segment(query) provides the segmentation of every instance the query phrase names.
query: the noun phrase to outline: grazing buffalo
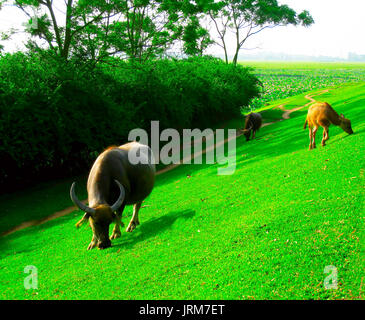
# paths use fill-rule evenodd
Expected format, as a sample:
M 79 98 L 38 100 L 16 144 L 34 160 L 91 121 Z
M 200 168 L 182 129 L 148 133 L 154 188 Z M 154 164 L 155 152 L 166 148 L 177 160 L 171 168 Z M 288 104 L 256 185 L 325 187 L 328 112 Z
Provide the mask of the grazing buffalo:
M 75 205 L 85 212 L 84 216 L 76 225 L 77 228 L 83 223 L 89 220 L 93 233 L 92 240 L 87 249 L 92 249 L 96 246 L 101 249 L 106 248 L 111 246 L 111 240 L 121 236 L 120 226 L 123 226 L 121 219 L 122 213 L 125 205 L 134 205 L 132 218 L 126 230 L 128 232 L 132 232 L 139 223 L 138 214 L 142 202 L 151 192 L 153 188 L 155 179 L 155 166 L 152 161 L 152 152 L 149 147 L 135 142 L 131 142 L 118 147 L 110 147 L 98 156 L 92 167 L 87 181 L 88 201 L 88 206 L 82 203 L 77 197 L 75 193 L 75 182 L 71 185 L 70 194 L 71 198 Z M 109 240 L 109 225 L 115 220 L 115 226 Z M 131 156 L 132 154 L 138 156 L 138 162 Z
M 316 148 L 315 140 L 315 136 L 319 126 L 323 126 L 323 138 L 321 143 L 324 147 L 326 142 L 329 138 L 329 126 L 332 124 L 341 127 L 345 132 L 349 134 L 353 134 L 353 131 L 351 127 L 351 122 L 342 115 L 344 114 L 339 115 L 328 103 L 324 102 L 317 102 L 311 106 L 310 106 L 304 126 L 304 130 L 308 123 L 310 141 L 309 150 Z
M 247 115 L 245 119 L 245 124 L 244 129 L 243 131 L 247 141 L 249 141 L 251 134 L 252 131 L 252 139 L 256 138 L 255 137 L 255 134 L 260 128 L 262 124 L 262 118 L 261 114 L 257 113 L 251 113 Z

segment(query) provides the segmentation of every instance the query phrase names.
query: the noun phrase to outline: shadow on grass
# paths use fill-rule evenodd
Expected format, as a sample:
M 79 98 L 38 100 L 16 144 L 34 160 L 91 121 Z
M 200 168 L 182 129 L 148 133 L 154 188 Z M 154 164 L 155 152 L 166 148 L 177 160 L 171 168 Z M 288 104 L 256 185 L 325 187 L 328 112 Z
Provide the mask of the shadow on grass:
M 44 236 L 43 232 L 51 228 L 56 227 L 59 225 L 66 225 L 72 222 L 71 220 L 75 219 L 75 215 L 79 215 L 82 217 L 82 211 L 74 211 L 74 212 L 58 218 L 46 222 L 46 223 L 34 226 L 28 227 L 22 230 L 17 231 L 9 235 L 4 236 L 0 236 L 0 260 L 6 256 L 24 253 L 39 250 L 40 247 L 44 245 L 44 241 L 48 240 Z M 58 234 L 56 235 L 60 237 L 60 241 L 67 236 Z M 28 240 L 30 237 L 32 240 L 30 243 Z
M 244 162 L 243 166 L 248 164 L 248 162 L 255 161 L 259 158 L 264 158 L 273 157 L 287 153 L 296 152 L 304 149 L 307 145 L 308 134 L 307 131 L 303 130 L 303 125 L 297 121 L 292 121 L 286 120 L 275 123 L 268 127 L 262 128 L 255 139 L 247 142 L 240 138 L 237 142 L 237 166 Z M 292 118 L 302 118 L 303 112 L 295 115 L 291 114 Z M 241 158 L 244 154 L 248 155 L 244 158 Z
M 112 248 L 113 251 L 121 247 L 128 249 L 132 248 L 134 246 L 139 242 L 144 241 L 161 233 L 171 228 L 175 221 L 179 219 L 191 219 L 195 214 L 195 210 L 184 210 L 182 211 L 173 211 L 163 216 L 157 218 L 151 219 L 146 222 L 141 224 L 136 230 L 132 232 L 128 238 L 122 238 L 114 242 Z
M 68 178 L 40 183 L 30 188 L 9 194 L 4 194 L 0 196 L 0 202 L 2 205 L 2 209 L 0 212 L 0 234 L 9 230 L 19 225 L 24 222 L 35 220 L 41 220 L 53 213 L 64 209 L 73 205 L 70 199 L 69 194 L 70 187 L 73 181 L 77 181 L 77 185 L 86 186 L 86 176 L 77 176 L 79 177 Z M 80 198 L 84 199 L 86 196 L 86 188 L 80 188 Z

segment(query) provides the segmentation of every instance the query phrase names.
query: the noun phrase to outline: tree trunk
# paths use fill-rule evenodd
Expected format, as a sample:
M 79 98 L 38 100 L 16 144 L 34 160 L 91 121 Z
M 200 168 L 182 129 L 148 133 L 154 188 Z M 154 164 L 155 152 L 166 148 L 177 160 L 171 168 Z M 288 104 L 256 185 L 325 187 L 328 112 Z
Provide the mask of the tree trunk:
M 237 47 L 236 52 L 234 56 L 233 61 L 232 61 L 235 66 L 237 65 L 238 55 L 239 51 L 239 47 L 238 49 Z
M 63 48 L 61 38 L 59 27 L 58 27 L 55 15 L 52 7 L 52 3 L 48 0 L 47 1 L 45 4 L 45 5 L 48 9 L 50 13 L 53 25 L 53 28 L 55 32 L 57 45 L 58 45 L 58 49 L 59 53 L 62 53 Z
M 235 67 L 237 64 L 238 55 L 240 48 L 240 38 L 239 25 L 238 27 L 236 19 L 234 19 L 234 23 L 236 31 L 236 49 L 235 54 L 233 59 L 233 63 Z
M 225 41 L 223 41 L 224 51 L 225 57 L 225 61 L 227 65 L 229 63 L 228 60 L 227 47 L 226 49 Z
M 68 0 L 67 6 L 66 17 L 66 24 L 65 37 L 63 49 L 61 53 L 61 56 L 66 59 L 67 59 L 69 54 L 69 50 L 71 42 L 72 37 L 71 32 L 72 6 L 72 4 L 73 0 Z

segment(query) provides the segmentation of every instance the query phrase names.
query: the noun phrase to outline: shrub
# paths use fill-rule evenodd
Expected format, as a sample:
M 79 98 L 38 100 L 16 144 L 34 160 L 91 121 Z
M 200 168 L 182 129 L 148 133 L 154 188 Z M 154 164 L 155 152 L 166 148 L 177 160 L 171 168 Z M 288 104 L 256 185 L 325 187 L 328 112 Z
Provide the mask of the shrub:
M 251 74 L 249 69 L 239 66 L 228 65 L 219 59 L 208 57 L 199 57 L 182 60 L 158 60 L 143 64 L 131 64 L 121 61 L 114 67 L 103 66 L 103 70 L 114 82 L 114 92 L 109 94 L 111 98 L 119 97 L 118 103 L 128 103 L 135 106 L 136 116 L 139 120 L 141 127 L 148 127 L 151 120 L 159 120 L 161 127 L 185 128 L 210 126 L 217 123 L 240 115 L 241 107 L 247 106 L 252 98 L 259 94 L 259 80 Z
M 30 182 L 58 176 L 83 173 L 88 169 L 98 153 L 109 145 L 122 143 L 126 141 L 129 131 L 137 126 L 149 130 L 151 120 L 159 120 L 161 128 L 171 127 L 176 129 L 211 126 L 218 122 L 240 115 L 240 109 L 259 93 L 258 81 L 247 69 L 240 66 L 227 65 L 218 59 L 210 58 L 193 58 L 182 60 L 161 60 L 140 64 L 132 64 L 112 58 L 109 64 L 103 64 L 91 69 L 87 64 L 79 64 L 71 61 L 67 63 L 49 55 L 16 53 L 3 55 L 0 59 L 0 149 L 0 160 L 2 164 L 0 171 L 0 187 L 2 191 Z

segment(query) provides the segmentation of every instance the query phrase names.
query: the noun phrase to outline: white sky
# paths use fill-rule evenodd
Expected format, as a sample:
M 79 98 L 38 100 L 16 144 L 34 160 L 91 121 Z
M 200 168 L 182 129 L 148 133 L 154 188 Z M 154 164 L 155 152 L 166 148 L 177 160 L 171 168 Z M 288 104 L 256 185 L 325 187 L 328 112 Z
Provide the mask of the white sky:
M 278 0 L 282 4 L 287 4 L 299 13 L 305 9 L 309 11 L 315 20 L 315 24 L 308 28 L 291 26 L 265 30 L 261 33 L 252 37 L 246 45 L 247 48 L 257 48 L 257 49 L 241 52 L 256 53 L 262 51 L 267 51 L 278 52 L 289 54 L 300 54 L 316 56 L 321 55 L 346 58 L 349 51 L 359 54 L 365 54 L 365 0 Z M 22 23 L 26 20 L 26 16 L 18 9 L 13 7 L 5 6 L 0 11 L 0 32 L 8 30 L 10 27 L 22 29 Z M 16 34 L 11 41 L 0 41 L 1 44 L 5 46 L 6 51 L 12 51 L 23 48 L 23 44 L 25 37 L 21 34 Z M 219 47 L 213 47 L 208 52 L 224 54 Z M 233 38 L 229 42 L 232 46 L 234 45 Z M 63 0 L 54 0 L 57 2 L 63 3 Z
M 282 0 L 281 3 L 288 5 L 298 12 L 306 9 L 310 12 L 315 22 L 310 28 L 300 27 L 283 27 L 278 29 L 266 30 L 260 35 L 260 39 L 252 39 L 265 50 L 277 52 L 284 52 L 290 54 L 306 54 L 315 56 L 320 55 L 346 57 L 348 52 L 352 52 L 360 54 L 365 54 L 365 0 Z

